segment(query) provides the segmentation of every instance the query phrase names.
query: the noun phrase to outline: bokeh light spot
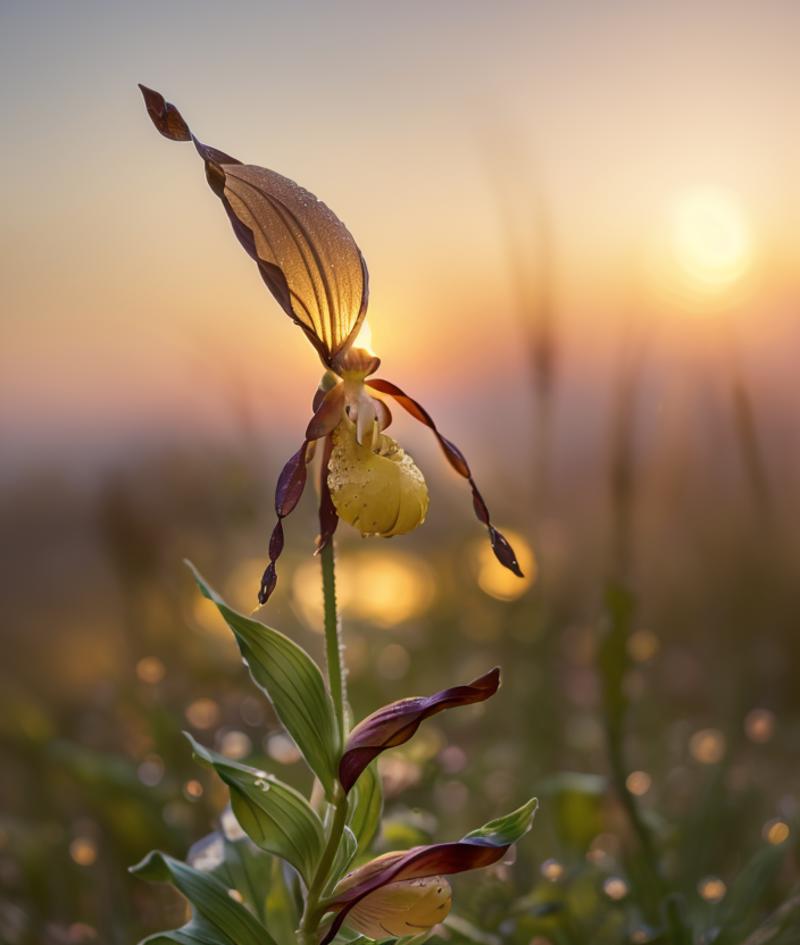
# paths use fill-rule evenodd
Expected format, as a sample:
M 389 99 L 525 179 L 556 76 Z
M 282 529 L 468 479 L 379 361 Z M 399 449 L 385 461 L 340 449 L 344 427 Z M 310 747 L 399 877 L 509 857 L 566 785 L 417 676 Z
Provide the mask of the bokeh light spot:
M 565 874 L 564 866 L 557 860 L 553 858 L 549 858 L 541 864 L 540 871 L 543 877 L 550 882 L 556 882 L 563 878 Z
M 718 730 L 713 728 L 701 729 L 692 735 L 689 744 L 690 753 L 695 760 L 703 764 L 715 764 L 721 761 L 726 751 L 726 741 L 724 735 Z
M 150 755 L 137 767 L 137 777 L 142 784 L 148 787 L 154 787 L 161 783 L 165 770 L 164 762 L 159 755 Z
M 156 657 L 144 657 L 137 662 L 136 667 L 136 674 L 140 681 L 149 684 L 154 685 L 162 681 L 166 673 L 166 669 L 162 661 Z
M 238 730 L 233 730 L 225 733 L 220 742 L 220 750 L 223 755 L 234 760 L 240 760 L 250 754 L 252 750 L 252 742 L 248 735 Z
M 699 896 L 707 902 L 716 903 L 720 902 L 725 896 L 727 892 L 727 887 L 723 880 L 715 876 L 708 876 L 699 881 L 697 888 Z
M 183 792 L 187 799 L 192 800 L 197 800 L 203 796 L 204 790 L 202 783 L 195 779 L 191 779 L 184 784 Z
M 768 742 L 772 737 L 774 733 L 776 721 L 774 713 L 767 709 L 761 708 L 757 708 L 750 711 L 745 718 L 744 725 L 745 732 L 748 738 L 755 743 L 762 744 Z
M 622 877 L 616 876 L 612 876 L 605 879 L 603 883 L 603 891 L 609 898 L 615 901 L 622 900 L 627 895 L 629 890 L 628 883 Z
M 219 706 L 213 699 L 202 697 L 193 701 L 185 710 L 185 716 L 190 725 L 196 729 L 205 730 L 212 728 L 218 723 L 220 716 L 220 711 Z
M 634 662 L 641 663 L 649 662 L 657 653 L 660 647 L 660 643 L 657 636 L 651 631 L 646 629 L 640 629 L 631 634 L 628 640 L 628 651 L 629 655 Z
M 790 836 L 790 828 L 786 822 L 777 818 L 766 823 L 762 830 L 762 835 L 766 841 L 772 845 L 779 845 L 785 842 Z
M 289 765 L 298 762 L 302 757 L 301 753 L 292 739 L 281 733 L 269 735 L 266 740 L 265 748 L 269 757 L 281 764 Z
M 337 594 L 340 611 L 344 616 L 381 628 L 394 627 L 424 614 L 433 602 L 435 595 L 435 583 L 429 568 L 417 557 L 406 552 L 376 547 L 373 541 L 371 551 L 343 552 L 337 560 Z M 323 628 L 322 600 L 319 583 L 319 563 L 310 559 L 295 570 L 292 580 L 292 602 L 299 616 L 311 630 L 321 633 Z
M 80 836 L 72 840 L 69 847 L 70 858 L 79 866 L 87 867 L 93 865 L 97 859 L 98 852 L 96 843 L 90 837 Z
M 645 771 L 638 770 L 630 773 L 626 780 L 626 786 L 629 792 L 636 796 L 643 796 L 650 790 L 652 783 L 652 777 Z

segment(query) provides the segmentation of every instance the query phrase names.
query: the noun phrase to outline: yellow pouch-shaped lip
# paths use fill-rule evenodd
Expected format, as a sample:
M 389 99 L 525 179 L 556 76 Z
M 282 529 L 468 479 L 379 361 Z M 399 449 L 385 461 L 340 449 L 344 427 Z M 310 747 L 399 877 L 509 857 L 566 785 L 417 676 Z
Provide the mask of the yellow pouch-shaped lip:
M 390 437 L 384 434 L 375 435 L 370 446 L 367 440 L 362 446 L 357 443 L 355 425 L 345 417 L 332 433 L 333 446 L 328 469 L 328 484 L 335 509 L 340 518 L 359 530 L 362 535 L 389 537 L 409 532 L 425 521 L 429 503 L 428 491 L 423 475 L 409 455 Z

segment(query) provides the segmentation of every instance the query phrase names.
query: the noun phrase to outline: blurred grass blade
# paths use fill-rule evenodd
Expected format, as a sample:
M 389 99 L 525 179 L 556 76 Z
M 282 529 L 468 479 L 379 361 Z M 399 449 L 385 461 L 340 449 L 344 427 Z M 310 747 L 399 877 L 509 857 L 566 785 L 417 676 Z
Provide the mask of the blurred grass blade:
M 737 877 L 726 897 L 719 924 L 719 934 L 715 941 L 715 945 L 737 945 L 748 933 L 754 920 L 763 916 L 753 916 L 776 877 L 786 857 L 787 843 L 775 845 L 769 845 L 757 852 L 747 863 Z
M 383 795 L 381 782 L 377 770 L 377 762 L 364 769 L 352 793 L 349 820 L 349 825 L 357 840 L 358 847 L 357 852 L 361 856 L 368 850 L 380 827 L 383 808 Z
M 685 903 L 682 897 L 672 894 L 665 899 L 662 906 L 662 913 L 665 930 L 665 942 L 669 945 L 693 945 L 694 940 L 692 930 L 688 925 L 684 915 L 685 911 Z
M 800 893 L 797 893 L 785 901 L 744 941 L 741 945 L 766 945 L 773 942 L 777 945 L 792 945 L 800 927 Z M 784 932 L 788 932 L 791 938 L 782 936 Z
M 621 584 L 612 581 L 607 588 L 605 598 L 607 620 L 604 632 L 601 639 L 599 651 L 599 666 L 603 684 L 603 694 L 606 722 L 612 733 L 616 734 L 621 731 L 627 706 L 627 700 L 624 690 L 624 679 L 628 666 L 627 648 L 634 606 L 634 596 Z
M 243 830 L 257 846 L 284 859 L 294 867 L 308 884 L 323 850 L 324 836 L 321 822 L 306 800 L 298 791 L 266 773 L 229 759 L 200 745 L 186 732 L 195 754 L 201 761 L 211 766 L 229 789 L 232 809 Z
M 332 702 L 324 684 L 321 670 L 305 651 L 282 633 L 231 609 L 205 581 L 193 565 L 187 562 L 202 593 L 216 605 L 234 635 L 254 681 L 268 696 L 278 717 L 301 751 L 310 767 L 320 780 L 329 799 L 332 795 L 339 754 L 339 739 Z
M 172 883 L 193 906 L 193 919 L 179 930 L 158 934 L 146 940 L 150 944 L 161 941 L 177 942 L 181 945 L 196 945 L 201 942 L 205 945 L 278 945 L 264 926 L 241 904 L 229 895 L 229 890 L 216 878 L 158 851 L 153 851 L 142 861 L 130 869 L 132 873 L 150 881 Z

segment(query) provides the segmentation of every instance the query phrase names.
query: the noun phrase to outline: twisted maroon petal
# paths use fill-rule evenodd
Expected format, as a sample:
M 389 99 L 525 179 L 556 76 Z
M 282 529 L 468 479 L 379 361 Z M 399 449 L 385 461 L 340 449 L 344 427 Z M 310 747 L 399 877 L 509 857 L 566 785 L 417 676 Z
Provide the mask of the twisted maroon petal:
M 468 684 L 445 689 L 427 697 L 416 697 L 400 700 L 384 706 L 361 721 L 350 733 L 339 766 L 339 779 L 345 791 L 349 792 L 365 768 L 384 750 L 402 744 L 411 738 L 425 719 L 447 709 L 484 701 L 496 693 L 500 683 L 500 670 L 496 668 Z
M 381 379 L 367 379 L 366 384 L 376 390 L 393 397 L 400 405 L 416 419 L 431 429 L 436 437 L 448 461 L 455 471 L 469 482 L 472 492 L 474 510 L 477 517 L 487 528 L 494 553 L 500 563 L 521 578 L 523 575 L 514 551 L 507 539 L 492 525 L 488 509 L 484 500 L 477 487 L 466 459 L 461 451 L 438 431 L 435 423 L 424 407 L 391 382 Z
M 268 548 L 269 562 L 262 577 L 258 598 L 260 604 L 265 604 L 274 590 L 277 582 L 276 563 L 284 548 L 284 536 L 282 520 L 293 511 L 302 495 L 307 479 L 307 457 L 308 441 L 304 440 L 302 446 L 287 462 L 280 473 L 276 487 L 275 500 L 275 509 L 278 520 L 271 535 Z

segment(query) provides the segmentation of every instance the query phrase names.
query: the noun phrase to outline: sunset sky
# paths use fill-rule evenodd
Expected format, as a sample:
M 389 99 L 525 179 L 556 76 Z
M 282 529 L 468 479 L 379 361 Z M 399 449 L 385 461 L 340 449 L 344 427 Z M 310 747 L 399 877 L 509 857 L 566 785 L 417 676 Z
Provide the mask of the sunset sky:
M 772 385 L 765 395 L 779 401 L 793 374 L 798 331 L 800 109 L 799 6 L 791 2 L 360 3 L 52 2 L 5 0 L 0 15 L 3 312 L 0 417 L 6 463 L 16 467 L 53 455 L 92 462 L 145 437 L 167 438 L 198 430 L 226 431 L 239 396 L 249 397 L 265 426 L 285 431 L 304 420 L 321 368 L 311 348 L 269 297 L 252 263 L 238 247 L 192 148 L 160 139 L 147 119 L 135 83 L 156 87 L 178 105 L 200 137 L 242 159 L 278 170 L 317 193 L 348 224 L 366 258 L 371 274 L 370 322 L 386 376 L 427 398 L 469 442 L 467 415 L 478 404 L 518 401 L 525 388 L 525 368 L 508 258 L 508 226 L 536 257 L 543 218 L 552 236 L 553 278 L 572 378 L 603 377 L 598 365 L 614 355 L 621 320 L 641 322 L 663 353 L 709 352 L 732 320 L 752 372 Z

